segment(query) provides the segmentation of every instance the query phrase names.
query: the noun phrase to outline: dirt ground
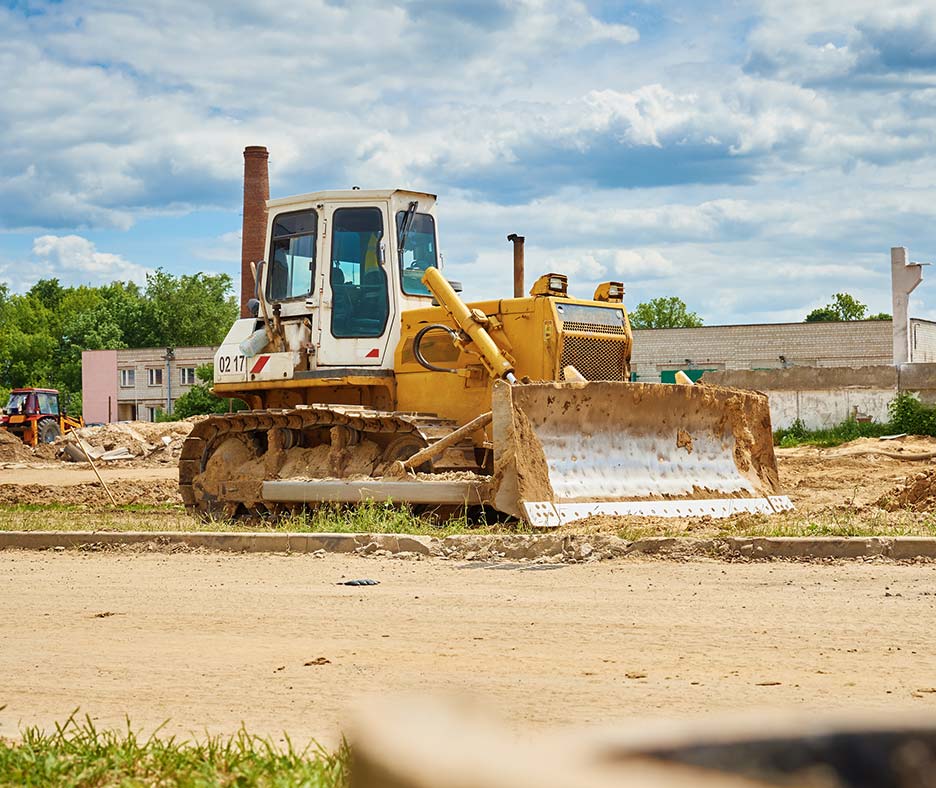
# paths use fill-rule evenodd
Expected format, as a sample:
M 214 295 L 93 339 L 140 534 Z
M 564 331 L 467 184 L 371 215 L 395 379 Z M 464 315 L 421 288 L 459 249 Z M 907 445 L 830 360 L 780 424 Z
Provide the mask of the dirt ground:
M 399 692 L 467 693 L 484 701 L 518 727 L 598 723 L 648 716 L 681 717 L 716 711 L 786 708 L 811 709 L 936 710 L 936 663 L 930 626 L 936 611 L 936 565 L 673 562 L 638 559 L 559 567 L 310 556 L 0 552 L 0 626 L 3 664 L 0 687 L 0 736 L 13 736 L 22 724 L 52 725 L 79 708 L 101 725 L 123 727 L 125 714 L 143 731 L 169 720 L 164 734 L 233 733 L 244 720 L 253 732 L 334 743 L 349 708 L 375 694 Z M 355 577 L 380 580 L 375 587 L 348 587 L 336 584 Z

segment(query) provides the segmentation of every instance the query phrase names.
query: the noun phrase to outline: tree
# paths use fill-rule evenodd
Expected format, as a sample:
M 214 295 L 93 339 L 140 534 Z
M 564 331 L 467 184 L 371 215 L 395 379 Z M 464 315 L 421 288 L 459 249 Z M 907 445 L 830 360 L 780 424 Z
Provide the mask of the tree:
M 702 326 L 702 321 L 695 312 L 688 312 L 686 304 L 679 298 L 674 296 L 655 298 L 648 302 L 639 303 L 629 314 L 631 326 L 638 329 L 659 328 L 695 327 Z
M 149 326 L 150 334 L 142 346 L 189 346 L 210 345 L 219 344 L 238 315 L 237 303 L 232 294 L 232 279 L 226 274 L 209 275 L 203 274 L 173 276 L 160 269 L 148 276 L 145 290 L 144 325 Z
M 892 320 L 892 315 L 888 313 L 882 313 L 884 312 L 868 316 L 867 320 L 878 321 L 887 321 Z
M 867 306 L 859 301 L 849 294 L 845 293 L 835 293 L 832 302 L 823 307 L 817 308 L 807 315 L 804 322 L 839 322 L 859 320 L 864 320 L 867 312 Z M 878 316 L 873 319 L 890 319 Z
M 202 274 L 175 276 L 159 270 L 148 277 L 145 291 L 133 283 L 115 282 L 102 287 L 65 287 L 56 279 L 40 280 L 24 294 L 11 293 L 7 284 L 0 283 L 0 388 L 39 386 L 59 388 L 64 397 L 81 391 L 81 352 L 86 350 L 219 344 L 238 314 L 229 276 Z
M 181 420 L 194 415 L 213 414 L 229 412 L 230 400 L 217 397 L 211 392 L 210 388 L 213 381 L 213 367 L 209 363 L 196 367 L 196 377 L 199 381 L 175 401 L 172 415 L 162 415 L 161 420 Z M 233 410 L 240 410 L 246 407 L 240 400 L 235 400 Z

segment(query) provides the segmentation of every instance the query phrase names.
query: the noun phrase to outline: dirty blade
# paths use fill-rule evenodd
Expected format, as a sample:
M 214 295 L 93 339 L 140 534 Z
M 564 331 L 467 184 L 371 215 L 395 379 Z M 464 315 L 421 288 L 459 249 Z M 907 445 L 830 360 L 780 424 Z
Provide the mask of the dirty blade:
M 703 516 L 723 517 L 742 511 L 771 513 L 792 507 L 787 498 L 776 495 L 778 484 L 767 400 L 763 394 L 718 387 L 608 382 L 565 382 L 511 386 L 498 383 L 493 394 L 496 506 L 536 525 L 553 526 L 594 515 Z

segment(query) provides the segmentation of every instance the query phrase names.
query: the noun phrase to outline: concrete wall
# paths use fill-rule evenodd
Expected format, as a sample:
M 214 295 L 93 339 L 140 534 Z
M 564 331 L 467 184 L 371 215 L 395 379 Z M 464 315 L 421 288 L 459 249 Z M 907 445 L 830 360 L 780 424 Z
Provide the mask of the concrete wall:
M 706 373 L 703 377 L 704 382 L 762 391 L 769 396 L 772 425 L 774 429 L 788 427 L 798 418 L 810 429 L 829 427 L 841 422 L 853 415 L 856 407 L 859 415 L 871 417 L 876 422 L 888 421 L 888 406 L 899 390 L 918 393 L 923 401 L 936 401 L 936 363 L 928 364 L 915 363 L 898 366 L 888 365 L 827 368 L 798 368 L 779 370 L 742 370 Z
M 82 414 L 86 423 L 105 422 L 116 419 L 118 408 L 117 379 L 117 350 L 102 350 L 100 351 L 82 351 Z

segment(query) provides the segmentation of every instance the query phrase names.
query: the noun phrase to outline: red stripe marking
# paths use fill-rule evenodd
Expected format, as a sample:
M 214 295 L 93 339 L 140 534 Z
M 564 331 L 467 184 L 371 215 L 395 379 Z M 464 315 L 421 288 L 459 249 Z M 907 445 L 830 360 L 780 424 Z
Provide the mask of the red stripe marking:
M 265 355 L 258 358 L 251 370 L 251 374 L 259 374 L 261 370 L 265 367 L 270 357 L 269 355 Z
M 371 350 L 366 354 L 365 358 L 379 358 L 379 348 L 375 348 Z

